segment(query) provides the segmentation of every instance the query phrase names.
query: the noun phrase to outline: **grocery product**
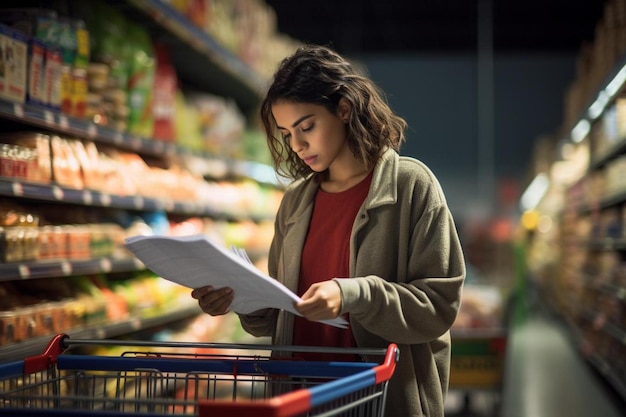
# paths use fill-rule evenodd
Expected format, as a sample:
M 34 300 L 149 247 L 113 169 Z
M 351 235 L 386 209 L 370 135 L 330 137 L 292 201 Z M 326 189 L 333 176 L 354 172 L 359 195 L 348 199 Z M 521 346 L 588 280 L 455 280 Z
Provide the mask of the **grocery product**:
M 171 142 L 175 140 L 175 107 L 176 93 L 178 86 L 178 82 L 176 72 L 170 61 L 166 47 L 158 43 L 156 46 L 156 69 L 154 77 L 154 81 L 152 109 L 154 120 L 153 138 Z
M 36 132 L 23 131 L 0 134 L 0 175 L 5 177 L 16 178 L 23 180 L 45 183 L 49 183 L 51 179 L 50 138 L 47 134 Z
M 154 120 L 152 103 L 155 72 L 156 64 L 153 47 L 150 37 L 146 29 L 137 25 L 129 24 L 127 27 L 127 39 L 124 41 L 129 44 L 130 50 L 130 59 L 128 81 L 127 85 L 129 114 L 128 117 L 128 131 L 139 136 L 146 137 L 152 137 Z
M 25 102 L 26 94 L 28 39 L 23 33 L 4 24 L 0 24 L 0 98 L 20 103 Z

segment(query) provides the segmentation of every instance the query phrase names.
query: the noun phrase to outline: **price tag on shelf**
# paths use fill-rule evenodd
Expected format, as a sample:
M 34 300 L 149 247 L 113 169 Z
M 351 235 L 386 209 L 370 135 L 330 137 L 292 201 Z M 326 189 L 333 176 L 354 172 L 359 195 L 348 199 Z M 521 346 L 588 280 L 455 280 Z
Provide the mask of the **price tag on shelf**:
M 110 195 L 108 194 L 100 194 L 100 202 L 103 206 L 107 207 L 111 205 L 112 200 Z
M 92 123 L 90 123 L 87 127 L 87 133 L 88 137 L 93 138 L 95 138 L 98 134 L 98 130 L 96 125 Z
M 93 196 L 91 192 L 87 190 L 85 190 L 84 192 L 83 190 L 82 196 L 83 204 L 88 205 L 92 205 L 93 201 Z
M 112 268 L 112 264 L 110 259 L 108 258 L 102 258 L 100 261 L 100 267 L 102 271 L 102 272 L 107 273 L 111 272 Z
M 17 103 L 13 105 L 13 112 L 17 117 L 22 118 L 24 117 L 24 109 L 22 105 Z
M 24 192 L 22 183 L 18 182 L 13 182 L 12 185 L 12 191 L 14 196 L 23 196 Z
M 64 192 L 63 191 L 60 187 L 56 186 L 53 186 L 52 189 L 53 196 L 58 200 L 63 200 L 64 196 Z
M 60 115 L 59 118 L 59 123 L 60 127 L 64 129 L 68 129 L 69 127 L 69 121 L 66 115 Z
M 21 264 L 19 265 L 18 266 L 18 272 L 21 279 L 26 279 L 30 278 L 31 274 L 30 268 L 27 265 Z
M 71 263 L 67 261 L 62 261 L 60 265 L 61 267 L 62 273 L 67 276 L 71 274 L 73 269 Z
M 139 196 L 135 196 L 134 199 L 134 206 L 136 210 L 141 210 L 144 208 L 145 202 L 143 197 Z
M 43 112 L 43 114 L 44 122 L 48 125 L 53 125 L 55 122 L 54 117 L 54 113 L 50 111 L 47 110 Z
M 135 330 L 140 330 L 141 328 L 141 319 L 139 318 L 132 318 L 130 322 L 129 323 L 132 329 Z

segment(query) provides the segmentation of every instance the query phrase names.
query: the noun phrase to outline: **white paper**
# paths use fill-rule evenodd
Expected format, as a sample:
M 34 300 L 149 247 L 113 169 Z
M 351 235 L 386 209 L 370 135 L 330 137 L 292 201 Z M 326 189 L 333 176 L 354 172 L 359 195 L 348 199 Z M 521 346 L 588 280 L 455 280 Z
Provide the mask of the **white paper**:
M 234 298 L 229 308 L 237 313 L 246 314 L 265 308 L 278 308 L 300 316 L 294 307 L 294 303 L 301 301 L 299 297 L 278 281 L 263 273 L 251 263 L 244 250 L 234 247 L 229 251 L 212 241 L 208 236 L 200 235 L 176 237 L 156 235 L 150 236 L 134 236 L 126 239 L 126 247 L 153 272 L 166 279 L 192 289 L 210 285 L 217 289 L 228 286 L 234 290 Z M 321 321 L 327 324 L 343 328 L 347 327 L 347 321 L 340 317 L 333 320 Z

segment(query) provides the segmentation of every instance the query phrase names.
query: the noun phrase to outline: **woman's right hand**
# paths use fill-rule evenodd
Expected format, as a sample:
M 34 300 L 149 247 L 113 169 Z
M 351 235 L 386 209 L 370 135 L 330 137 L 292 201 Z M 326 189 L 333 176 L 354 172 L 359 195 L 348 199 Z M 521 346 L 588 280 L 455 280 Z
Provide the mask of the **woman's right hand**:
M 223 315 L 229 312 L 229 308 L 234 298 L 234 292 L 232 288 L 225 287 L 216 290 L 211 286 L 206 286 L 200 288 L 194 289 L 191 294 L 192 298 L 197 299 L 201 309 L 206 313 L 213 316 Z

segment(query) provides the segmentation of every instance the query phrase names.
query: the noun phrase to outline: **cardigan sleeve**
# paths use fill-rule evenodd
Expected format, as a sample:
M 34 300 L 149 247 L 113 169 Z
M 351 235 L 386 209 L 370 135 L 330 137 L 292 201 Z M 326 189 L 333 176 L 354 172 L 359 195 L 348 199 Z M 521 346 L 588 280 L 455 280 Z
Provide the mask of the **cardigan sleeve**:
M 369 332 L 392 342 L 410 344 L 424 343 L 435 339 L 447 332 L 456 318 L 460 302 L 462 287 L 465 275 L 465 265 L 461 247 L 452 217 L 446 205 L 440 204 L 424 212 L 413 226 L 406 266 L 407 277 L 383 277 L 372 275 L 357 277 L 336 279 L 342 291 L 342 314 L 349 313 L 351 319 Z M 381 262 L 401 262 L 394 259 Z

